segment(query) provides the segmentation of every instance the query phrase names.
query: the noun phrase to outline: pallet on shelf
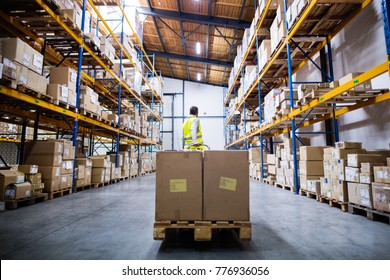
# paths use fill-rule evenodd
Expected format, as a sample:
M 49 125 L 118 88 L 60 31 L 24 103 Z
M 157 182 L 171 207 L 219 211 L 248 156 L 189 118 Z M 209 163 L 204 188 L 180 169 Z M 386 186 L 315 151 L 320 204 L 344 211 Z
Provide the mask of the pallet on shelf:
M 348 206 L 348 212 L 351 214 L 356 214 L 364 216 L 368 219 L 374 221 L 378 221 L 390 224 L 390 213 L 387 213 L 383 212 L 367 207 L 360 205 L 349 203 Z
M 39 194 L 34 194 L 33 196 L 28 198 L 24 198 L 13 200 L 5 200 L 5 207 L 7 210 L 11 210 L 19 208 L 19 207 L 33 205 L 36 203 L 37 203 L 49 200 L 48 199 L 48 194 L 46 193 L 37 193 Z
M 287 190 L 292 192 L 296 189 L 294 187 L 289 185 L 283 184 L 275 183 L 275 187 L 280 188 L 284 189 L 282 190 Z
M 65 188 L 63 189 L 51 192 L 48 192 L 48 199 L 51 200 L 55 198 L 61 197 L 65 195 L 69 195 L 72 194 L 72 188 Z
M 247 221 L 156 221 L 154 224 L 153 236 L 155 240 L 164 240 L 166 237 L 168 231 L 174 229 L 194 229 L 194 241 L 210 241 L 212 237 L 212 229 L 235 229 L 240 240 L 251 240 L 251 223 Z

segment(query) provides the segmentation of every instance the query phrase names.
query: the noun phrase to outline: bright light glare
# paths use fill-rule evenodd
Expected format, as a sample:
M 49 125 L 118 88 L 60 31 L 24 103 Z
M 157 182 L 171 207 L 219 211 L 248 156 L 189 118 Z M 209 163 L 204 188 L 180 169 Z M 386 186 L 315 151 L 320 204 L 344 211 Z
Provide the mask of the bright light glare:
M 196 53 L 199 54 L 201 53 L 201 47 L 200 42 L 197 42 L 196 45 Z
M 197 73 L 197 80 L 200 81 L 201 79 L 201 74 L 199 73 Z

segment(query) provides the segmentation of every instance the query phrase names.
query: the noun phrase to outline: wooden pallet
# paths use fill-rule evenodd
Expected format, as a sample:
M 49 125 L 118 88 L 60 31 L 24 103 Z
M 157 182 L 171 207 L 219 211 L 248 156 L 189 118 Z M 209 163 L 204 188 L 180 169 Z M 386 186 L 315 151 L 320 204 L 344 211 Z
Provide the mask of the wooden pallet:
M 294 191 L 294 187 L 290 186 L 285 184 L 275 183 L 275 187 L 279 188 L 283 188 L 281 189 L 291 191 L 293 192 Z
M 63 189 L 51 192 L 48 192 L 48 199 L 51 200 L 55 198 L 61 197 L 65 195 L 70 195 L 72 192 L 72 188 L 65 188 Z
M 110 184 L 110 182 L 102 182 L 98 183 L 93 183 L 91 184 L 93 188 L 100 188 L 106 186 Z
M 112 184 L 114 184 L 120 182 L 120 179 L 111 179 L 110 182 Z
M 300 188 L 299 192 L 301 196 L 305 196 L 309 198 L 313 198 L 317 200 L 318 202 L 319 200 L 320 195 L 315 193 L 315 192 L 310 191 L 301 189 Z
M 251 240 L 251 223 L 247 221 L 156 221 L 154 224 L 153 236 L 155 240 L 165 240 L 166 236 L 168 230 L 177 229 L 194 229 L 194 241 L 210 241 L 212 237 L 212 229 L 234 229 L 237 233 L 240 240 Z
M 53 104 L 63 108 L 71 111 L 76 112 L 76 107 L 72 105 L 68 104 L 68 103 L 61 100 L 52 100 L 52 102 Z
M 101 117 L 94 113 L 89 111 L 82 108 L 80 108 L 79 111 L 79 113 L 87 117 L 98 120 L 99 121 L 101 121 Z
M 138 175 L 131 175 L 130 178 L 134 178 L 138 177 Z
M 40 202 L 47 201 L 48 199 L 48 194 L 46 193 L 39 193 L 32 196 L 33 197 L 19 199 L 13 200 L 6 200 L 5 203 L 5 207 L 7 210 L 11 210 L 19 208 L 19 207 L 33 205 Z
M 92 184 L 88 184 L 90 185 L 80 186 L 74 188 L 75 192 L 84 191 L 84 190 L 94 188 L 94 185 Z
M 367 219 L 374 221 L 378 221 L 390 224 L 390 213 L 387 213 L 372 209 L 372 208 L 367 207 L 351 203 L 349 203 L 348 206 L 348 212 L 352 214 L 357 214 L 362 215 L 367 217 Z
M 128 180 L 129 178 L 129 176 L 124 176 L 119 179 L 121 181 Z
M 40 99 L 47 101 L 51 103 L 53 103 L 53 99 L 52 97 L 42 93 L 37 92 L 36 90 L 29 87 L 25 85 L 18 85 L 17 88 L 18 91 L 26 94 L 37 98 Z
M 267 178 L 264 178 L 263 181 L 265 183 L 269 185 L 270 185 L 274 186 L 276 182 L 275 180 Z
M 341 202 L 334 199 L 322 196 L 319 196 L 319 200 L 317 200 L 321 203 L 328 203 L 330 207 L 337 207 L 341 209 L 341 211 L 346 212 L 348 211 L 348 202 Z

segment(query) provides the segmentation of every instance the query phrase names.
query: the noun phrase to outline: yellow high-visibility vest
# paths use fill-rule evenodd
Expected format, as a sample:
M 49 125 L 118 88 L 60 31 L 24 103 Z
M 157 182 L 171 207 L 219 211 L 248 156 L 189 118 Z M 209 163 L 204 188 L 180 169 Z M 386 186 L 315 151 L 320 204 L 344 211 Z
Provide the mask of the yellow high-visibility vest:
M 202 134 L 202 129 L 201 127 L 199 118 L 198 118 L 194 116 L 191 116 L 187 118 L 186 119 L 182 126 L 183 131 L 184 145 L 184 149 L 189 150 L 194 150 L 199 149 L 203 150 L 204 148 L 203 146 L 195 147 L 189 147 L 190 145 L 194 143 L 191 136 L 191 129 L 193 121 L 198 120 L 199 123 L 196 135 L 197 137 L 197 143 L 203 143 Z

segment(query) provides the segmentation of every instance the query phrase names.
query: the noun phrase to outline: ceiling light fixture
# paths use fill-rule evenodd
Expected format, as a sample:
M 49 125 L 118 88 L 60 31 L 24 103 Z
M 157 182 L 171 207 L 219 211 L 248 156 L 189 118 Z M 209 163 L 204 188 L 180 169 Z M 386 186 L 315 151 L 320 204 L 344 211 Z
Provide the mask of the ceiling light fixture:
M 200 81 L 201 79 L 201 74 L 199 73 L 197 73 L 197 80 Z
M 196 53 L 199 54 L 201 53 L 201 47 L 200 42 L 197 42 L 196 45 Z

